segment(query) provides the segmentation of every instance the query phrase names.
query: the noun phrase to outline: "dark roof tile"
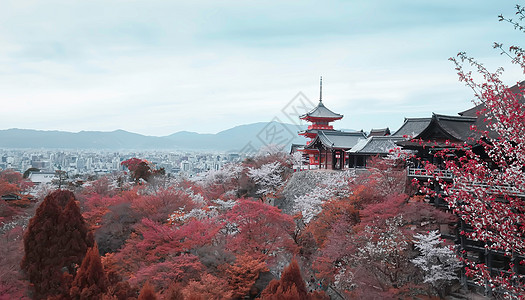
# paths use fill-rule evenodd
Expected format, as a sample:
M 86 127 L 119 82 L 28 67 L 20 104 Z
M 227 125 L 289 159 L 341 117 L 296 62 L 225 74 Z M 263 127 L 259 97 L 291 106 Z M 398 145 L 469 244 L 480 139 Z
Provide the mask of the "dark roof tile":
M 343 115 L 335 113 L 324 106 L 323 102 L 319 100 L 319 103 L 314 109 L 307 113 L 300 116 L 301 119 L 316 118 L 323 118 L 335 120 L 343 118 Z

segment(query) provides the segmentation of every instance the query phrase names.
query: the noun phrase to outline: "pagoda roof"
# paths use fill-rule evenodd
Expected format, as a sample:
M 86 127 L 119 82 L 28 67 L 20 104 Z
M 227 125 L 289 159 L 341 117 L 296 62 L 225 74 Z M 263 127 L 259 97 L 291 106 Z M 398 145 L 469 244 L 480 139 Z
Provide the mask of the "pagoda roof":
M 297 132 L 300 134 L 312 133 L 319 134 L 320 131 L 326 131 L 324 132 L 333 131 L 338 131 L 334 129 L 306 129 L 308 130 L 304 130 Z
M 398 136 L 371 136 L 364 140 L 360 140 L 356 145 L 346 152 L 353 154 L 363 154 L 372 155 L 376 154 L 385 155 L 389 153 L 389 151 L 399 146 L 395 143 L 405 140 L 405 138 Z
M 405 136 L 409 138 L 415 137 L 419 134 L 429 125 L 432 118 L 404 118 L 404 124 L 392 135 L 395 136 L 403 137 Z
M 322 119 L 326 119 L 337 120 L 343 118 L 343 116 L 344 115 L 335 113 L 329 109 L 325 107 L 322 101 L 323 100 L 320 100 L 318 105 L 313 109 L 309 112 L 300 116 L 300 119 L 309 119 L 313 118 Z
M 427 145 L 446 147 L 450 147 L 451 143 L 459 144 L 460 143 L 474 144 L 480 136 L 478 132 L 471 130 L 471 126 L 476 124 L 477 117 L 455 116 L 433 114 L 428 126 L 418 134 L 412 137 L 412 140 L 401 141 L 396 144 L 405 147 Z
M 356 132 L 329 131 L 323 131 L 319 130 L 318 135 L 304 148 L 307 149 L 315 148 L 316 145 L 321 145 L 325 148 L 330 149 L 349 149 L 353 147 L 362 139 L 366 139 L 366 135 L 362 131 Z

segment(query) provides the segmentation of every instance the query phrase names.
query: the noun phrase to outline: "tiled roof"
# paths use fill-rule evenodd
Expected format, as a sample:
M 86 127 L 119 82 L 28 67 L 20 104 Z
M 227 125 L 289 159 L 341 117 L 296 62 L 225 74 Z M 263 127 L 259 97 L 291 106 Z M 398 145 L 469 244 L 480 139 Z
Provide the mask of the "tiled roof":
M 315 138 L 310 144 L 304 148 L 312 148 L 316 143 L 320 143 L 327 148 L 334 149 L 334 148 L 341 149 L 349 149 L 353 147 L 357 144 L 360 139 L 366 139 L 366 135 L 362 132 L 353 132 L 331 131 L 319 131 L 318 135 Z
M 397 142 L 397 144 L 405 147 L 410 146 L 416 146 L 420 144 L 432 144 L 436 146 L 442 146 L 446 147 L 450 141 L 450 143 L 465 142 L 473 145 L 479 137 L 479 134 L 471 129 L 471 126 L 475 124 L 477 118 L 473 117 L 457 116 L 451 116 L 434 114 L 426 128 L 422 130 L 419 134 L 412 136 L 413 140 L 409 140 Z M 416 141 L 415 140 L 422 140 L 420 141 Z
M 396 136 L 373 136 L 364 140 L 360 140 L 355 146 L 351 148 L 348 152 L 352 154 L 388 154 L 390 150 L 391 150 L 397 147 L 396 142 L 405 140 L 405 138 Z
M 415 137 L 416 136 L 420 133 L 430 124 L 431 118 L 405 118 L 404 123 L 393 135 L 393 136 L 397 136 L 401 137 L 405 136 L 409 138 Z
M 467 141 L 471 138 L 476 138 L 477 136 L 476 132 L 471 129 L 471 126 L 474 125 L 477 120 L 477 117 L 455 116 L 449 116 L 445 115 L 433 114 L 433 117 L 437 122 L 444 130 L 455 138 L 462 141 Z
M 334 120 L 343 118 L 343 115 L 335 113 L 324 106 L 323 102 L 319 100 L 319 103 L 314 109 L 309 112 L 305 114 L 300 116 L 301 119 L 312 118 L 323 118 L 332 119 Z
M 305 145 L 303 144 L 291 144 L 290 154 L 291 153 L 295 152 L 302 149 L 303 149 Z
M 371 129 L 370 134 L 369 132 L 368 137 L 375 136 L 385 136 L 390 135 L 390 130 L 387 126 L 387 128 L 375 129 Z
M 297 132 L 300 134 L 313 133 L 317 134 L 321 131 L 327 132 L 328 131 L 337 131 L 333 129 L 306 129 L 308 130 L 304 130 Z

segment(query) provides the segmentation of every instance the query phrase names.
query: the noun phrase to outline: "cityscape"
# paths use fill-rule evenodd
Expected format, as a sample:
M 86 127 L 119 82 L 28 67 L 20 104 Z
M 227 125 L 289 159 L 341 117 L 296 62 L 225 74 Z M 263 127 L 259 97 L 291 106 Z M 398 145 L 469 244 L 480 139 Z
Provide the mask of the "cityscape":
M 199 173 L 211 170 L 218 170 L 225 164 L 239 160 L 242 156 L 237 153 L 172 152 L 158 151 L 128 152 L 124 151 L 116 152 L 112 151 L 58 150 L 45 149 L 35 150 L 7 149 L 0 149 L 0 170 L 10 169 L 23 173 L 32 168 L 34 172 L 52 174 L 58 170 L 65 171 L 70 178 L 79 178 L 97 175 L 104 175 L 125 170 L 121 162 L 130 158 L 139 157 L 151 162 L 157 168 L 163 168 L 168 176 L 182 176 L 191 177 Z

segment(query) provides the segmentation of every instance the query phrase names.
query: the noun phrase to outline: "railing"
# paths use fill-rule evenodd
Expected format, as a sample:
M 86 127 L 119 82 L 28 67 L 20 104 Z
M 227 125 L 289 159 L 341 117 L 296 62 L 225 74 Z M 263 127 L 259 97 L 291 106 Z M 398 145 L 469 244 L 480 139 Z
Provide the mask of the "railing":
M 408 176 L 411 177 L 437 178 L 441 178 L 452 179 L 453 177 L 451 170 L 435 169 L 432 171 L 422 168 L 413 168 L 409 167 L 408 170 Z
M 479 188 L 486 191 L 490 194 L 501 195 L 507 195 L 512 196 L 525 197 L 525 193 L 519 189 L 512 185 L 507 184 L 501 185 L 491 185 L 480 183 L 468 183 L 470 184 L 466 184 L 466 188 L 472 191 L 478 188 Z
M 333 130 L 333 126 L 331 125 L 327 125 L 313 124 L 308 126 L 308 130 L 315 129 L 324 129 Z

